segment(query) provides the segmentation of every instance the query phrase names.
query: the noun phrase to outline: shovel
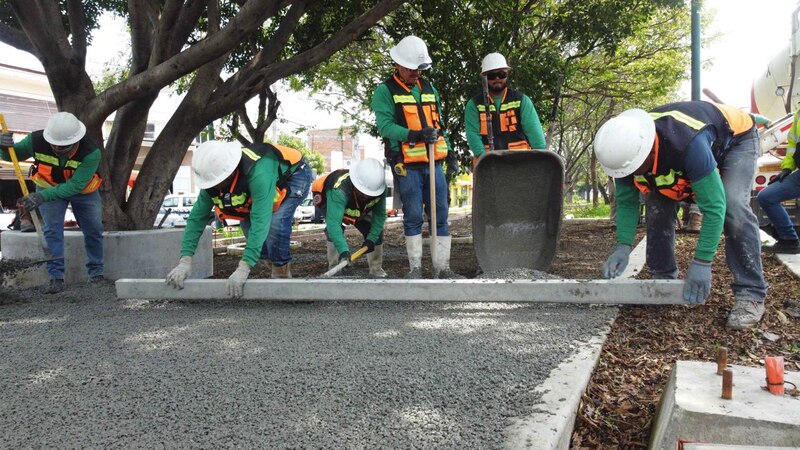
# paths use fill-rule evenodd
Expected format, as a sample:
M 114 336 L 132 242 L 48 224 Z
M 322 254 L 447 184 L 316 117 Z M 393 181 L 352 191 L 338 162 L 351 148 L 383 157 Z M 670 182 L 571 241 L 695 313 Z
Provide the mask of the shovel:
M 349 264 L 353 262 L 365 253 L 368 249 L 368 247 L 364 246 L 352 254 L 351 258 L 347 261 L 342 261 L 325 273 L 320 277 L 325 278 L 330 277 L 336 274 Z
M 42 224 L 37 208 L 30 212 L 42 250 L 46 258 L 52 260 L 50 252 L 45 241 L 42 229 Z M 13 146 L 9 146 L 8 150 L 12 160 L 13 164 L 20 186 L 22 192 L 24 196 L 30 195 L 22 173 L 16 153 Z M 2 132 L 7 133 L 8 129 L 4 116 L 0 113 L 0 125 L 2 128 Z

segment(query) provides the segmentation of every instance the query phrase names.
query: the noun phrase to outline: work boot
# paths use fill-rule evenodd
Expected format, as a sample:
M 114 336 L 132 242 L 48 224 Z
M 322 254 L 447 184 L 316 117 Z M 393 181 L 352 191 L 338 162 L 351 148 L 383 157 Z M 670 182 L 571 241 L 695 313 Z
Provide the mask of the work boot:
M 369 269 L 370 278 L 387 278 L 387 273 L 383 270 L 382 266 L 383 258 L 383 244 L 375 246 L 373 252 L 367 254 L 367 258 Z
M 63 292 L 65 288 L 65 283 L 63 279 L 50 279 L 49 285 L 45 292 L 48 294 L 55 294 Z
M 452 240 L 451 236 L 437 236 L 436 260 L 434 266 L 434 278 L 445 279 L 463 279 L 464 277 L 452 271 L 450 268 L 451 244 Z
M 693 211 L 689 213 L 689 218 L 687 224 L 684 228 L 684 231 L 691 233 L 699 233 L 702 226 L 702 217 L 703 219 L 702 213 Z
M 286 278 L 292 278 L 290 267 L 290 262 L 282 266 L 275 266 L 273 263 L 272 268 L 271 277 L 269 277 L 273 279 Z
M 327 241 L 327 253 L 328 271 L 334 268 L 339 262 L 339 254 L 335 246 L 332 241 Z
M 418 279 L 422 278 L 421 270 L 422 250 L 422 234 L 412 236 L 405 236 L 405 240 L 409 263 L 410 269 L 409 273 L 406 276 L 407 279 Z
M 778 239 L 776 243 L 772 245 L 762 246 L 762 250 L 767 253 L 794 254 L 800 254 L 800 240 L 797 239 L 791 240 Z
M 764 302 L 758 302 L 748 299 L 737 299 L 735 304 L 728 317 L 726 326 L 731 329 L 740 330 L 746 329 L 752 327 L 760 321 L 765 311 L 765 306 Z
M 91 284 L 96 284 L 103 283 L 105 280 L 104 276 L 101 273 L 100 275 L 96 275 L 92 276 L 89 277 L 88 282 Z

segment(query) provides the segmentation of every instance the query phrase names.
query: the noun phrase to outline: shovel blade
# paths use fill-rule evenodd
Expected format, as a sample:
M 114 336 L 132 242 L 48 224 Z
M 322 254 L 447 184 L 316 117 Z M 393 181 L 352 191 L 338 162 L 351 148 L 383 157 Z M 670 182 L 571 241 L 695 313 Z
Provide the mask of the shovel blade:
M 555 153 L 547 151 L 520 151 L 500 150 L 486 153 L 479 160 L 474 171 L 473 220 L 473 240 L 476 257 L 480 266 L 484 272 L 510 268 L 524 268 L 546 271 L 550 268 L 556 253 L 562 217 L 564 168 L 561 158 Z

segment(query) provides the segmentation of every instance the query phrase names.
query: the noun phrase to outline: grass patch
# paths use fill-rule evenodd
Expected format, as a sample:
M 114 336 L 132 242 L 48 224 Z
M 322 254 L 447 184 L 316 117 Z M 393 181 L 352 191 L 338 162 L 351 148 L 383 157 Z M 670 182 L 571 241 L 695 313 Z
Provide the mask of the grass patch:
M 571 214 L 575 218 L 606 218 L 610 217 L 610 205 L 601 204 L 596 209 L 590 206 L 566 207 L 564 213 L 567 214 Z

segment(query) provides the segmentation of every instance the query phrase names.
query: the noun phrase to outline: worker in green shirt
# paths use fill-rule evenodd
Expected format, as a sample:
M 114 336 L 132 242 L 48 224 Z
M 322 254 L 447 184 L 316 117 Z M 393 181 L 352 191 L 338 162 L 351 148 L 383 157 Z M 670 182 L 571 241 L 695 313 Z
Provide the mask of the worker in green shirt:
M 356 227 L 365 238 L 361 247 L 367 247 L 367 255 L 370 277 L 384 279 L 387 275 L 382 267 L 383 255 L 383 233 L 386 217 L 386 194 L 385 171 L 383 165 L 377 159 L 367 158 L 354 162 L 350 169 L 340 169 L 319 177 L 311 184 L 315 206 L 322 209 L 326 221 L 327 257 L 329 270 L 342 261 L 351 262 L 351 253 L 344 234 L 345 223 Z
M 192 160 L 192 167 L 198 187 L 202 189 L 189 215 L 182 241 L 181 257 L 179 263 L 168 275 L 166 281 L 170 285 L 181 290 L 184 281 L 191 272 L 191 262 L 199 239 L 207 225 L 211 208 L 215 209 L 220 218 L 238 219 L 247 238 L 244 254 L 236 269 L 227 281 L 228 294 L 233 298 L 239 298 L 243 293 L 243 287 L 253 266 L 261 259 L 268 260 L 272 267 L 271 278 L 291 278 L 290 263 L 291 259 L 290 246 L 291 229 L 295 210 L 308 194 L 312 176 L 312 170 L 298 150 L 288 147 L 266 143 L 257 143 L 245 148 L 234 142 L 206 141 L 195 150 Z
M 763 275 L 758 224 L 749 202 L 760 143 L 754 122 L 750 115 L 730 106 L 702 101 L 669 103 L 647 112 L 640 109 L 630 109 L 611 119 L 601 126 L 593 142 L 597 159 L 608 175 L 615 178 L 617 209 L 617 247 L 603 266 L 603 277 L 615 278 L 623 272 L 628 262 L 639 216 L 639 191 L 645 193 L 647 233 L 646 261 L 654 278 L 675 279 L 678 273 L 674 249 L 677 201 L 695 201 L 704 215 L 696 249 L 687 270 L 683 298 L 690 303 L 703 303 L 710 293 L 712 273 L 711 264 L 724 228 L 727 264 L 734 278 L 732 288 L 736 302 L 728 316 L 727 326 L 734 329 L 749 328 L 759 322 L 765 310 L 764 303 L 768 287 Z
M 436 225 L 437 243 L 435 263 L 433 273 L 435 278 L 460 278 L 450 268 L 451 239 L 448 228 L 448 181 L 457 171 L 457 158 L 444 131 L 439 94 L 431 82 L 420 77 L 421 72 L 431 67 L 431 60 L 425 43 L 418 36 L 407 36 L 389 51 L 394 64 L 394 73 L 375 89 L 371 103 L 371 108 L 375 115 L 378 132 L 385 142 L 387 160 L 393 169 L 396 188 L 402 200 L 404 233 L 410 268 L 407 278 L 421 278 L 423 211 L 430 218 L 430 195 L 433 190 L 436 207 Z M 434 187 L 430 186 L 429 152 L 427 146 L 434 146 Z M 446 159 L 447 175 L 442 167 Z
M 102 200 L 98 190 L 102 182 L 98 169 L 101 158 L 101 150 L 86 134 L 86 126 L 72 114 L 67 112 L 60 112 L 50 117 L 44 130 L 34 131 L 16 144 L 11 133 L 1 133 L 0 138 L 0 156 L 7 161 L 11 160 L 7 147 L 13 146 L 19 160 L 34 158 L 32 179 L 37 187 L 36 191 L 22 198 L 19 203 L 30 213 L 38 207 L 44 222 L 43 231 L 52 259 L 46 263 L 49 276 L 49 284 L 46 293 L 60 293 L 65 289 L 64 276 L 65 272 L 64 251 L 64 218 L 68 206 L 70 206 L 83 234 L 87 261 L 86 266 L 90 283 L 103 282 L 103 243 Z
M 510 74 L 511 69 L 503 55 L 499 53 L 489 53 L 482 61 L 482 76 L 486 76 L 490 103 L 491 127 L 487 126 L 486 116 L 486 100 L 483 92 L 475 94 L 467 103 L 464 114 L 464 120 L 468 145 L 474 156 L 473 161 L 489 150 L 488 128 L 492 129 L 494 149 L 509 150 L 545 149 L 545 139 L 540 119 L 531 99 L 525 94 L 509 88 Z

